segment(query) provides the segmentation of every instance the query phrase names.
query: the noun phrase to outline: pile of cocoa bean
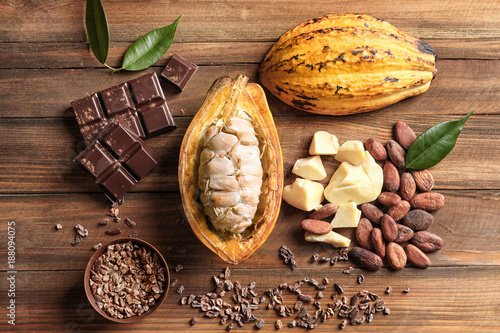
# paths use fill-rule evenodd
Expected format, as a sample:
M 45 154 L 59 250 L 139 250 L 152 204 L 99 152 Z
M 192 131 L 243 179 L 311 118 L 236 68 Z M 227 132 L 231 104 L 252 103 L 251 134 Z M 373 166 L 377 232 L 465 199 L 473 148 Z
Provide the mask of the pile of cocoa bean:
M 365 143 L 365 147 L 376 160 L 383 162 L 384 190 L 378 197 L 378 203 L 367 203 L 360 205 L 363 215 L 356 230 L 356 237 L 360 247 L 354 247 L 350 252 L 350 257 L 368 269 L 377 270 L 383 265 L 382 258 L 386 257 L 389 264 L 393 269 L 398 270 L 406 266 L 408 262 L 414 266 L 424 268 L 430 266 L 431 262 L 426 253 L 437 251 L 443 247 L 443 240 L 438 236 L 426 230 L 433 224 L 434 218 L 430 212 L 440 209 L 444 204 L 444 195 L 431 191 L 434 185 L 434 180 L 429 170 L 406 170 L 406 152 L 417 137 L 415 133 L 405 122 L 399 121 L 394 124 L 393 129 L 394 140 L 389 140 L 385 147 L 378 139 L 370 138 Z

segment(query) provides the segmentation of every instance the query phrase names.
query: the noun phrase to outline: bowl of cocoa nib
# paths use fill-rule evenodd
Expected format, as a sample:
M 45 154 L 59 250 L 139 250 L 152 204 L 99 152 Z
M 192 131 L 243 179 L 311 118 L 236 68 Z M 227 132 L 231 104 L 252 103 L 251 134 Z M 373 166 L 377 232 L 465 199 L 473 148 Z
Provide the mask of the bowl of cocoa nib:
M 164 258 L 156 248 L 147 242 L 140 239 L 122 238 L 111 241 L 97 250 L 88 262 L 84 275 L 85 293 L 90 303 L 99 314 L 111 321 L 121 323 L 133 323 L 145 319 L 161 306 L 167 295 L 170 279 L 168 267 Z

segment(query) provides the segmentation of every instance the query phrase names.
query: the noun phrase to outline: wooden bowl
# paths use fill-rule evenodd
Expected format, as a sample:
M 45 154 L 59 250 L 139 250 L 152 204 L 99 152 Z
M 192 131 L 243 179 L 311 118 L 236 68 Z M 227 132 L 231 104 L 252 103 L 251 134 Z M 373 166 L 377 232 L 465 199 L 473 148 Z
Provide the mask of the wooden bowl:
M 99 314 L 108 320 L 119 323 L 132 323 L 140 321 L 151 315 L 159 308 L 166 298 L 169 289 L 170 281 L 170 276 L 168 266 L 164 258 L 156 248 L 147 242 L 141 239 L 126 237 L 128 238 L 120 238 L 109 242 L 100 247 L 93 255 L 90 259 L 87 265 L 84 276 L 84 286 L 86 295 L 90 303 Z M 161 263 L 165 268 L 165 282 L 164 291 L 154 305 L 147 311 L 139 315 L 121 319 L 112 317 L 106 313 L 103 309 L 99 308 L 94 298 L 90 285 L 90 276 L 92 267 L 99 256 L 107 250 L 108 246 L 113 244 L 129 242 L 129 241 L 140 246 L 147 248 L 157 255 Z

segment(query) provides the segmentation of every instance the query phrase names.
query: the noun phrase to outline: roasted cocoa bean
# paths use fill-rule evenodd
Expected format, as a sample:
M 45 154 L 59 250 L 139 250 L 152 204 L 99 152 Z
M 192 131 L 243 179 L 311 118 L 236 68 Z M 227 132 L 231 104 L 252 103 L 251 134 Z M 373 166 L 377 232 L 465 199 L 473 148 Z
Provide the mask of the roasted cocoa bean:
M 313 219 L 306 219 L 301 222 L 301 224 L 303 229 L 307 232 L 313 233 L 314 234 L 321 235 L 329 233 L 332 229 L 333 228 L 332 224 L 327 222 Z
M 396 166 L 401 169 L 405 168 L 406 164 L 405 159 L 406 161 L 406 153 L 404 149 L 394 140 L 389 140 L 386 145 L 387 152 L 390 159 L 394 164 Z
M 411 145 L 415 140 L 417 136 L 416 135 L 414 131 L 404 122 L 400 121 L 399 121 L 394 124 L 393 129 L 393 133 L 396 140 L 404 149 L 408 150 Z
M 440 250 L 442 247 L 444 242 L 440 237 L 430 232 L 426 231 L 420 231 L 415 233 L 411 241 L 417 247 L 421 250 L 425 252 L 434 252 Z
M 398 243 L 402 243 L 411 240 L 414 235 L 414 233 L 412 229 L 406 226 L 401 224 L 397 224 L 398 230 L 398 234 L 394 242 Z
M 365 268 L 372 270 L 378 270 L 383 264 L 382 259 L 375 253 L 360 247 L 353 247 L 350 252 L 350 257 L 352 258 Z
M 410 262 L 413 266 L 421 268 L 426 268 L 430 266 L 431 262 L 427 255 L 417 247 L 416 246 L 412 244 L 408 244 L 405 248 L 405 254 L 406 252 L 408 262 Z
M 434 184 L 434 180 L 432 174 L 426 169 L 422 170 L 415 170 L 411 172 L 416 184 L 416 186 L 419 191 L 426 192 L 430 191 L 433 188 Z
M 390 161 L 386 161 L 383 167 L 383 179 L 384 177 L 383 183 L 386 190 L 390 192 L 396 192 L 399 190 L 400 184 L 400 177 L 399 172 L 395 165 Z
M 369 138 L 365 143 L 365 148 L 371 155 L 375 160 L 383 161 L 387 160 L 388 155 L 387 154 L 386 148 L 383 146 L 381 142 L 376 139 L 372 138 Z
M 398 221 L 402 219 L 409 211 L 411 207 L 410 203 L 409 202 L 405 200 L 401 200 L 401 201 L 398 205 L 390 207 L 387 212 L 387 214 L 391 216 L 395 221 Z
M 383 192 L 378 196 L 378 201 L 383 205 L 389 207 L 397 205 L 401 202 L 401 198 L 397 193 L 391 192 Z
M 398 234 L 398 227 L 395 221 L 390 215 L 386 214 L 384 214 L 384 215 L 381 219 L 381 227 L 382 233 L 384 237 L 387 242 L 393 242 L 396 238 Z
M 434 218 L 431 214 L 423 210 L 415 209 L 408 212 L 401 221 L 401 223 L 409 227 L 414 231 L 420 231 L 428 229 L 432 225 Z
M 371 241 L 371 233 L 373 229 L 372 223 L 366 218 L 361 218 L 356 229 L 356 238 L 360 246 L 370 251 L 373 247 Z
M 312 219 L 320 220 L 331 216 L 336 213 L 338 209 L 338 205 L 334 203 L 328 203 L 319 208 L 315 211 L 309 214 L 309 218 Z
M 373 228 L 372 232 L 371 233 L 371 242 L 376 253 L 382 258 L 384 258 L 386 254 L 386 246 L 382 233 L 381 229 L 377 228 Z
M 401 198 L 408 201 L 413 197 L 416 191 L 416 183 L 412 175 L 408 172 L 405 172 L 401 174 L 400 179 L 400 188 L 399 190 Z
M 445 201 L 444 197 L 442 194 L 435 192 L 424 192 L 426 193 L 421 193 L 414 196 L 410 201 L 411 206 L 416 209 L 420 209 L 428 211 L 432 211 L 440 209 L 444 205 Z
M 380 222 L 381 217 L 384 215 L 382 211 L 379 208 L 372 204 L 368 203 L 365 203 L 360 206 L 361 210 L 366 218 L 367 218 L 373 223 L 378 225 Z
M 407 257 L 405 252 L 403 248 L 398 244 L 393 242 L 389 242 L 386 246 L 387 259 L 390 266 L 395 270 L 399 270 L 405 267 L 407 261 Z

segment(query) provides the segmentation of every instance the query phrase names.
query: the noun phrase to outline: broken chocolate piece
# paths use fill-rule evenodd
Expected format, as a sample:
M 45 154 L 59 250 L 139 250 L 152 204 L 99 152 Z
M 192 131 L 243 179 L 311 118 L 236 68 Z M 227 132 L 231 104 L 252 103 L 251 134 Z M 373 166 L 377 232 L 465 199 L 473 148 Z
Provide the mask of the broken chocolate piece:
M 178 55 L 174 54 L 168 62 L 164 70 L 162 71 L 161 76 L 163 77 L 170 83 L 176 87 L 181 91 L 183 90 L 191 78 L 197 70 L 198 66 Z

